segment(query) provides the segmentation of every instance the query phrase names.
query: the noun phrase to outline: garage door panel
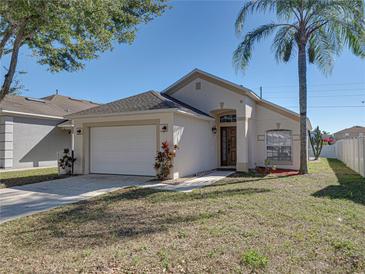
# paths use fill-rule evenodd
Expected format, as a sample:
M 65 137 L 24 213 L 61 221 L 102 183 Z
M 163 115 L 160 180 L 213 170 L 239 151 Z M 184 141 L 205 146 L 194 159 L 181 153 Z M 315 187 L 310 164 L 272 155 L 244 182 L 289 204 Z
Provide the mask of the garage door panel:
M 148 175 L 153 176 L 155 175 L 155 171 L 153 167 L 156 150 L 156 126 L 152 125 L 147 125 L 145 126 L 96 127 L 90 129 L 90 172 L 95 173 L 127 174 L 134 175 Z

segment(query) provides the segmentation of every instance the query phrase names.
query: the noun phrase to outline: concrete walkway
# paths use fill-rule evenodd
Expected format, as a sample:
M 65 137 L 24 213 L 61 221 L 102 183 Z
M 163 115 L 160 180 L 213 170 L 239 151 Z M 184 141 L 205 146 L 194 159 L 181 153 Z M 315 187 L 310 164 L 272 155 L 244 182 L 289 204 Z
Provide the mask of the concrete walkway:
M 151 185 L 146 185 L 142 187 L 147 187 L 156 189 L 173 191 L 186 192 L 190 192 L 195 189 L 204 187 L 205 186 L 213 184 L 218 181 L 223 179 L 228 176 L 236 172 L 234 171 L 214 171 L 204 176 L 199 177 L 184 181 L 178 184 L 166 184 L 162 183 Z
M 21 186 L 9 188 L 0 189 L 0 223 L 39 212 L 48 210 L 55 207 L 87 199 L 109 192 L 128 187 L 133 186 L 145 187 L 162 190 L 188 192 L 214 183 L 233 173 L 233 171 L 215 171 L 204 176 L 187 180 L 177 184 L 151 183 L 151 177 L 112 175 L 85 175 Z

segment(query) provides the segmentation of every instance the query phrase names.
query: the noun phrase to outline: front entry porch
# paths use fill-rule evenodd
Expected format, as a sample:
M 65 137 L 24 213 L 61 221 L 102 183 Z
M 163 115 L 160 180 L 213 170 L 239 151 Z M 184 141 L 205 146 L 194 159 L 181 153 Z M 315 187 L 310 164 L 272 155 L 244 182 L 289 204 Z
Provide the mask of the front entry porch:
M 248 119 L 243 115 L 239 109 L 220 109 L 212 112 L 215 115 L 217 128 L 217 144 L 218 148 L 217 153 L 218 167 L 224 169 L 235 169 L 238 171 L 248 172 L 248 134 L 247 136 Z

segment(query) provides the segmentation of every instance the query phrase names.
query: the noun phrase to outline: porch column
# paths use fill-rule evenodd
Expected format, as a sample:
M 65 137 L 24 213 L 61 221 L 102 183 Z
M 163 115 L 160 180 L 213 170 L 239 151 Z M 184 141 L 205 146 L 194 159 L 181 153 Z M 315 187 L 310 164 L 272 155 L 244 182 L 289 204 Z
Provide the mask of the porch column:
M 12 168 L 13 166 L 13 117 L 0 116 L 0 168 Z
M 74 125 L 73 133 L 74 151 L 74 156 L 76 160 L 74 164 L 74 174 L 83 174 L 85 173 L 84 166 L 84 159 L 83 155 L 84 149 L 84 135 L 85 133 L 81 123 L 76 122 L 72 120 L 72 124 Z
M 248 128 L 248 124 L 251 114 L 250 108 L 245 102 L 242 107 L 236 110 L 237 120 L 236 124 L 237 130 L 237 154 L 236 171 L 247 172 L 249 168 L 249 147 Z

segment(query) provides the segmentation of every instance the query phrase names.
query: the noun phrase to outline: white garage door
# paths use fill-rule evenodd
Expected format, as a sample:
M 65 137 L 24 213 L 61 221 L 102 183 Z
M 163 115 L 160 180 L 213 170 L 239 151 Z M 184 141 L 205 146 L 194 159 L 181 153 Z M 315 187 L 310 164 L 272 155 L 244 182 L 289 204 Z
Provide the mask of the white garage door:
M 135 175 L 146 175 L 153 176 L 155 175 L 154 164 L 154 160 L 156 152 L 156 126 L 152 125 L 146 125 L 144 126 L 127 126 L 105 127 L 95 127 L 90 129 L 90 173 L 97 173 L 122 174 Z

